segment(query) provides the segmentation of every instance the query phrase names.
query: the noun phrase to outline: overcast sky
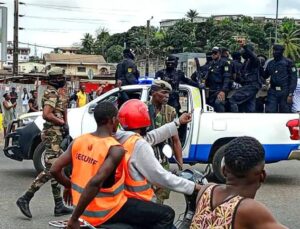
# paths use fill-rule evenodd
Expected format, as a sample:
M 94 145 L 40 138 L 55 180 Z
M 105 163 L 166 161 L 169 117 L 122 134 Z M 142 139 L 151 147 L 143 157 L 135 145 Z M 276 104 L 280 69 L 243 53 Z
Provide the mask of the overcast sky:
M 66 46 L 70 46 L 74 43 L 80 41 L 84 33 L 90 33 L 94 35 L 96 30 L 100 27 L 104 27 L 108 29 L 111 34 L 126 31 L 132 26 L 145 25 L 147 20 L 154 17 L 151 21 L 151 25 L 158 26 L 161 20 L 168 19 L 183 18 L 189 9 L 196 9 L 200 16 L 207 16 L 219 14 L 242 14 L 252 16 L 258 16 L 275 17 L 276 5 L 276 0 L 217 0 L 213 1 L 195 0 L 152 0 L 148 1 L 142 0 L 80 0 L 18 0 L 27 4 L 19 6 L 19 14 L 26 15 L 19 20 L 19 27 L 23 27 L 25 30 L 19 32 L 19 41 L 34 44 L 50 47 Z M 279 0 L 279 17 L 289 16 L 288 17 L 300 18 L 300 0 Z M 4 6 L 8 7 L 8 40 L 13 40 L 13 1 L 3 0 Z M 38 56 L 50 50 L 51 49 L 38 49 Z M 32 53 L 34 53 L 34 49 L 31 45 Z

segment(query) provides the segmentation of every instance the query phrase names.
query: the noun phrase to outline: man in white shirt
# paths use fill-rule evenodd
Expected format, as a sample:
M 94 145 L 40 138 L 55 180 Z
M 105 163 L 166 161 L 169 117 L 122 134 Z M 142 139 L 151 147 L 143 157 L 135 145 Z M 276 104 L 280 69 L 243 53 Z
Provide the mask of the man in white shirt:
M 27 113 L 29 109 L 28 106 L 29 99 L 30 99 L 28 91 L 27 93 L 27 88 L 23 88 L 23 92 L 21 97 L 22 103 L 22 113 Z

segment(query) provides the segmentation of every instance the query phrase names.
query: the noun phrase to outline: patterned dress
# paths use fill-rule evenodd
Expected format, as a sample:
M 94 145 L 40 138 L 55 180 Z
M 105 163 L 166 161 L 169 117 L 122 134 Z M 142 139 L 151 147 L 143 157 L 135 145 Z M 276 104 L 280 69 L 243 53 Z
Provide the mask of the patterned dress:
M 219 185 L 211 185 L 205 190 L 200 199 L 194 216 L 191 224 L 190 229 L 233 229 L 236 211 L 240 203 L 244 198 L 240 196 L 234 196 L 226 200 L 222 203 L 213 209 L 212 205 L 213 189 Z

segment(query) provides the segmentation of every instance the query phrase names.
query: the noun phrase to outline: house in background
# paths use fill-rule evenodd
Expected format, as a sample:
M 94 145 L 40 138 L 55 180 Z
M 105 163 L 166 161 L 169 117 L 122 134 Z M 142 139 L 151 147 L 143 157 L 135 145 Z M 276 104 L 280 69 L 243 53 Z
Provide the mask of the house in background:
M 114 80 L 114 76 L 116 68 L 114 64 L 106 63 L 105 59 L 100 55 L 86 55 L 70 53 L 61 54 L 55 53 L 50 53 L 48 54 L 44 54 L 44 61 L 46 66 L 54 67 L 55 66 L 64 68 L 66 76 L 70 77 L 71 81 L 94 80 Z
M 54 49 L 54 53 L 65 54 L 79 54 L 80 48 L 81 47 L 58 47 Z

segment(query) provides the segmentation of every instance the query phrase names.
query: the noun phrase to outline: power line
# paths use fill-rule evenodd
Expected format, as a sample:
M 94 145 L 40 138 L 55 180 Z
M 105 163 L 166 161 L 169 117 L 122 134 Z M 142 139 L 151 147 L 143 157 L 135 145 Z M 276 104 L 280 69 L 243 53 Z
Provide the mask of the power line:
M 108 22 L 108 20 L 102 19 L 96 19 L 78 18 L 68 18 L 50 17 L 32 16 L 23 15 L 26 17 L 24 18 L 37 19 L 47 20 L 56 21 L 60 21 L 73 22 L 77 23 L 92 24 L 99 24 L 99 22 Z M 118 20 L 118 22 L 124 23 L 129 22 L 128 20 Z

